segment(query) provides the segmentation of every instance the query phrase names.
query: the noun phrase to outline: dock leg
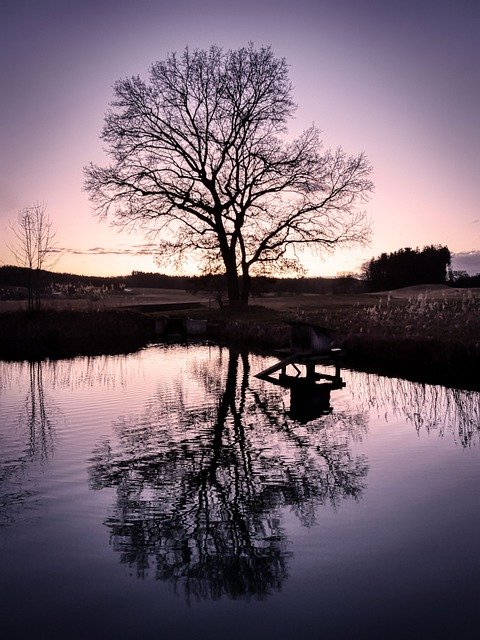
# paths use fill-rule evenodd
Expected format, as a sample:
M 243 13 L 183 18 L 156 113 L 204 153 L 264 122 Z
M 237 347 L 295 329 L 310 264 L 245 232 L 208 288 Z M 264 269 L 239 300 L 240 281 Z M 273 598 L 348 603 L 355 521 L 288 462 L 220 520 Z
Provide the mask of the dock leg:
M 306 376 L 307 380 L 311 381 L 315 381 L 315 363 L 311 362 L 307 362 L 306 365 Z

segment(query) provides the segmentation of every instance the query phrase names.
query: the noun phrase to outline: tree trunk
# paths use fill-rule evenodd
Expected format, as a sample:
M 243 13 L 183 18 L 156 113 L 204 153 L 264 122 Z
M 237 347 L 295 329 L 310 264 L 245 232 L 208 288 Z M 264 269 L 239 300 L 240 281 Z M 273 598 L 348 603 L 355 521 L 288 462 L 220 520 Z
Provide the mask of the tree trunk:
M 34 276 L 33 269 L 30 265 L 28 272 L 28 311 L 33 313 L 34 307 Z
M 34 292 L 34 298 L 35 310 L 38 311 L 40 310 L 40 271 L 38 267 L 35 271 L 34 276 L 34 288 L 33 294 Z
M 240 286 L 240 282 L 237 270 L 235 256 L 229 256 L 224 257 L 225 270 L 226 274 L 227 291 L 229 306 L 234 307 L 242 306 Z
M 228 269 L 227 267 L 226 274 L 227 286 L 228 302 L 230 307 L 239 308 L 237 307 L 243 306 L 243 300 L 241 299 L 240 284 L 238 274 L 235 269 Z

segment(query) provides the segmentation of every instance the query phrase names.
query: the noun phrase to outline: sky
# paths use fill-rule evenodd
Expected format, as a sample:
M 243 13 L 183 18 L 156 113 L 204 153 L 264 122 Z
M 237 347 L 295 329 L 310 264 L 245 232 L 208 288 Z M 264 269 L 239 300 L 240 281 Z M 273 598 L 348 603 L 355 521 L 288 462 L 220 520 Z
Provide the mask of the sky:
M 56 244 L 61 253 L 54 270 L 91 275 L 126 275 L 133 270 L 156 271 L 155 246 L 142 235 L 118 230 L 96 217 L 83 186 L 83 168 L 90 162 L 105 163 L 100 134 L 115 80 L 135 75 L 146 78 L 150 64 L 184 48 L 207 48 L 213 43 L 230 50 L 248 44 L 271 45 L 275 55 L 287 59 L 298 110 L 289 130 L 295 134 L 315 123 L 321 131 L 325 147 L 343 147 L 350 155 L 364 151 L 373 166 L 374 192 L 365 208 L 372 225 L 372 239 L 368 247 L 338 250 L 331 256 L 304 255 L 304 264 L 309 276 L 327 276 L 358 270 L 363 262 L 381 253 L 433 244 L 447 245 L 455 255 L 453 267 L 480 273 L 480 3 L 476 0 L 289 0 L 199 1 L 189 0 L 2 0 L 0 11 L 0 265 L 15 262 L 8 248 L 12 240 L 10 227 L 17 220 L 19 210 L 36 202 L 44 203 L 57 231 Z

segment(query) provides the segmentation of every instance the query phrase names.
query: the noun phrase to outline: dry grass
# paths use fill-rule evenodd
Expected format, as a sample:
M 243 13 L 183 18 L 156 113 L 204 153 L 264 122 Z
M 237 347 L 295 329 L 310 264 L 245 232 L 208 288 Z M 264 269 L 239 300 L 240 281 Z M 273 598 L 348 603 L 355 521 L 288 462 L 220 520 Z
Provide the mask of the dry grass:
M 475 387 L 480 384 L 478 373 L 480 362 L 480 296 L 478 290 L 460 290 L 446 291 L 430 289 L 419 293 L 415 291 L 377 295 L 348 306 L 332 305 L 315 310 L 299 310 L 296 316 L 334 329 L 338 344 L 345 348 L 352 363 L 359 368 L 368 368 L 425 381 Z
M 269 349 L 287 346 L 289 338 L 288 320 L 302 320 L 328 327 L 333 330 L 336 344 L 345 348 L 349 363 L 355 367 L 399 375 L 417 380 L 472 387 L 479 386 L 478 373 L 480 362 L 480 290 L 446 290 L 439 287 L 415 288 L 409 290 L 351 296 L 301 296 L 268 301 L 269 308 L 254 308 L 245 316 L 226 319 L 223 337 L 249 345 Z
M 358 334 L 403 337 L 443 338 L 480 341 L 480 295 L 470 290 L 462 290 L 462 294 L 450 295 L 438 295 L 434 296 L 423 293 L 414 296 L 396 297 L 395 294 L 372 297 L 347 304 L 331 304 L 315 309 L 298 308 L 297 316 L 331 327 L 343 335 Z

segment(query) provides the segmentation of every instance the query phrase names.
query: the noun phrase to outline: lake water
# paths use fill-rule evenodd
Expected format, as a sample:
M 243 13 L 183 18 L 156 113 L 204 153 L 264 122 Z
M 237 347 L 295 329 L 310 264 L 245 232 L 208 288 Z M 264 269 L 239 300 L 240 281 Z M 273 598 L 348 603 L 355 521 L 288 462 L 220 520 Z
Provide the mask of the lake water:
M 95 357 L 29 364 L 0 362 L 0 630 L 4 638 L 208 638 L 249 639 L 316 638 L 477 638 L 480 566 L 480 395 L 475 392 L 454 390 L 343 370 L 344 388 L 324 392 L 314 400 L 253 376 L 276 359 L 242 355 L 210 345 L 154 345 L 132 355 Z

